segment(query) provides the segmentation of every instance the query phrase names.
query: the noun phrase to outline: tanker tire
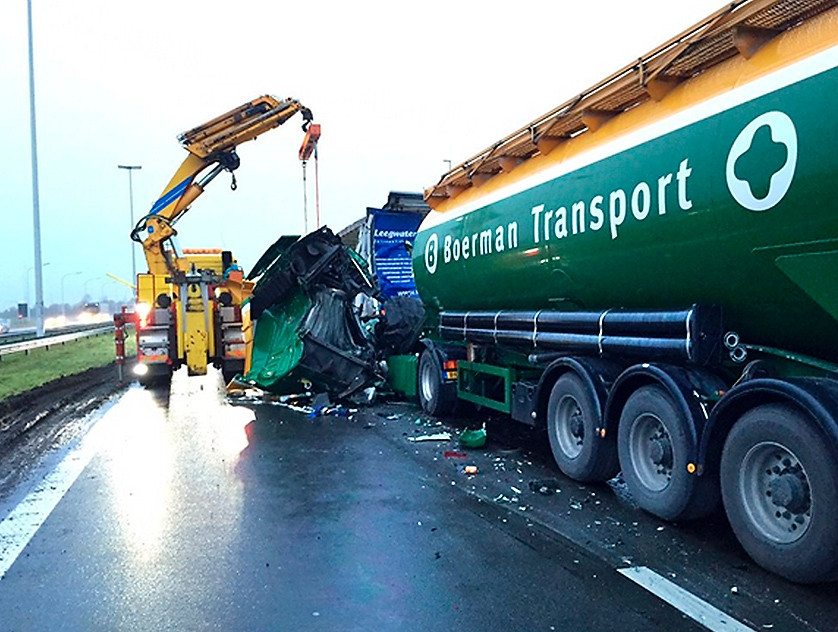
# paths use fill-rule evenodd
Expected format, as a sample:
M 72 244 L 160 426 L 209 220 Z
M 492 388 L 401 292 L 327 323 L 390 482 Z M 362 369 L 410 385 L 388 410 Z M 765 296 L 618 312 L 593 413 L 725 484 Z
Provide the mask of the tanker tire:
M 453 413 L 457 399 L 456 394 L 456 383 L 444 383 L 442 376 L 442 368 L 436 353 L 430 349 L 425 349 L 421 354 L 419 363 L 417 391 L 421 408 L 424 412 L 433 416 L 443 417 Z
M 835 519 L 838 508 L 838 455 L 830 448 L 826 438 L 810 418 L 795 409 L 779 404 L 766 404 L 748 411 L 735 423 L 725 442 L 721 460 L 722 498 L 730 524 L 741 545 L 759 565 L 794 582 L 809 583 L 838 579 L 838 523 Z M 785 493 L 789 504 L 779 506 L 773 503 L 779 491 Z M 790 476 L 793 484 L 784 490 L 783 478 Z M 767 461 L 776 461 L 776 466 L 768 467 Z
M 580 482 L 606 481 L 616 475 L 619 469 L 616 444 L 612 437 L 600 438 L 597 432 L 601 422 L 596 403 L 580 377 L 573 373 L 566 373 L 557 380 L 551 391 L 547 413 L 547 427 L 549 440 L 554 459 L 562 472 L 569 477 Z
M 689 441 L 688 422 L 667 391 L 655 385 L 638 388 L 628 399 L 620 417 L 618 436 L 618 452 L 623 477 L 632 497 L 642 509 L 663 519 L 672 521 L 690 519 L 709 513 L 714 506 L 712 479 L 690 475 L 686 470 Z

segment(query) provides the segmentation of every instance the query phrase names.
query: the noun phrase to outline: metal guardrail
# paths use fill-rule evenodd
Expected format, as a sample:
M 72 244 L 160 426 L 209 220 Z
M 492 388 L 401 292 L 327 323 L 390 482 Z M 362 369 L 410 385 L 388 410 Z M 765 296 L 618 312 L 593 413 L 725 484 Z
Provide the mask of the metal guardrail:
M 26 328 L 17 328 L 13 330 L 8 330 L 4 333 L 0 333 L 0 346 L 9 343 L 22 341 L 36 337 L 36 327 L 28 327 Z
M 106 320 L 93 323 L 78 324 L 74 324 L 51 328 L 46 329 L 44 337 L 50 337 L 64 334 L 87 331 L 98 328 L 111 322 Z M 25 327 L 12 329 L 0 334 L 0 345 L 27 340 L 31 340 L 36 338 L 36 327 Z
M 54 345 L 63 344 L 70 341 L 113 331 L 114 327 L 113 323 L 106 322 L 92 325 L 87 325 L 82 328 L 76 327 L 73 331 L 67 332 L 64 330 L 52 330 L 45 336 L 41 338 L 33 338 L 17 342 L 5 343 L 0 338 L 0 357 L 13 353 L 22 352 L 27 352 L 33 349 L 40 348 L 47 348 Z

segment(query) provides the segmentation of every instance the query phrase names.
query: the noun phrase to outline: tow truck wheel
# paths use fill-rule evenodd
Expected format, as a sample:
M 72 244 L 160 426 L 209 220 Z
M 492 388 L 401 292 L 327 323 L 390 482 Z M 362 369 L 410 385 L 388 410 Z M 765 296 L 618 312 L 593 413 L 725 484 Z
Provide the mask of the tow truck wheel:
M 171 383 L 172 375 L 172 371 L 170 367 L 166 366 L 163 367 L 155 366 L 150 368 L 147 373 L 137 378 L 139 383 L 145 388 L 150 388 L 167 387 Z
M 548 404 L 547 417 L 547 427 L 551 449 L 555 460 L 561 471 L 572 479 L 583 482 L 607 480 L 615 475 L 618 470 L 616 443 L 612 438 L 601 438 L 597 432 L 601 422 L 599 410 L 590 392 L 580 377 L 573 373 L 566 373 L 557 380 L 551 392 Z
M 780 404 L 768 404 L 749 410 L 735 423 L 724 445 L 721 462 L 722 497 L 725 509 L 734 532 L 745 550 L 760 565 L 793 581 L 808 583 L 838 578 L 838 523 L 834 520 L 838 507 L 838 457 L 810 418 L 797 410 Z
M 436 353 L 430 349 L 425 349 L 420 356 L 418 371 L 418 393 L 420 405 L 423 411 L 434 416 L 443 416 L 453 413 L 456 400 L 456 383 L 446 383 L 443 379 L 442 367 Z
M 233 361 L 223 361 L 221 368 L 222 372 L 222 378 L 225 384 L 227 384 L 238 374 L 243 373 L 244 363 L 238 359 Z
M 641 508 L 666 520 L 692 519 L 709 513 L 716 507 L 718 495 L 715 480 L 690 474 L 687 470 L 690 437 L 687 419 L 668 392 L 660 386 L 650 385 L 638 389 L 628 399 L 620 417 L 618 436 L 618 451 L 623 477 L 631 495 Z

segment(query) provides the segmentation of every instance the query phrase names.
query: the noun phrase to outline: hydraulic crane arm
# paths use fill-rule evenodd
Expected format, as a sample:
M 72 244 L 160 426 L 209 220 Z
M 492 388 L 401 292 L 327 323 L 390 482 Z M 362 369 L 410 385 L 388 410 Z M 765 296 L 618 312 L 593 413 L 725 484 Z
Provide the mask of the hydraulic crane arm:
M 233 172 L 240 164 L 235 148 L 240 144 L 255 139 L 260 135 L 284 123 L 299 111 L 304 119 L 303 130 L 307 131 L 312 118 L 311 111 L 295 99 L 278 100 L 267 95 L 248 102 L 204 124 L 179 135 L 178 140 L 189 153 L 148 213 L 138 221 L 131 233 L 131 238 L 142 244 L 150 274 L 175 274 L 178 270 L 175 252 L 165 248 L 164 243 L 177 233 L 172 225 L 185 213 L 211 180 L 223 171 Z M 197 181 L 197 176 L 208 169 L 207 173 Z M 235 175 L 231 186 L 235 188 Z

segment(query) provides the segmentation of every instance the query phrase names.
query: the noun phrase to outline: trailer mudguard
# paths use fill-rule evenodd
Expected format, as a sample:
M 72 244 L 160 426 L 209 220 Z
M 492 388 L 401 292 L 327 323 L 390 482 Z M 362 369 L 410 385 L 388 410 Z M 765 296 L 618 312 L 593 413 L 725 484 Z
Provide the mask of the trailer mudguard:
M 688 422 L 688 429 L 690 434 L 689 463 L 696 463 L 699 450 L 699 440 L 710 416 L 710 403 L 717 393 L 725 388 L 724 382 L 708 372 L 696 369 L 687 369 L 673 365 L 644 363 L 632 366 L 624 371 L 617 379 L 611 389 L 606 407 L 603 425 L 606 434 L 617 432 L 621 414 L 628 399 L 637 389 L 647 385 L 658 385 L 665 389 L 672 397 Z
M 620 370 L 618 366 L 606 361 L 592 358 L 576 357 L 562 357 L 549 364 L 540 377 L 537 388 L 536 400 L 537 404 L 536 415 L 536 425 L 543 428 L 546 422 L 547 407 L 552 389 L 556 381 L 564 374 L 568 372 L 573 372 L 582 380 L 597 406 L 597 414 L 600 426 L 603 419 L 608 397 L 608 386 L 612 384 L 619 374 Z
M 828 378 L 791 378 L 787 379 L 757 378 L 739 384 L 730 390 L 713 409 L 702 433 L 697 458 L 699 472 L 717 470 L 725 439 L 735 422 L 748 410 L 756 406 L 773 403 L 783 403 L 791 405 L 810 417 L 823 433 L 833 452 L 838 453 L 838 382 Z

